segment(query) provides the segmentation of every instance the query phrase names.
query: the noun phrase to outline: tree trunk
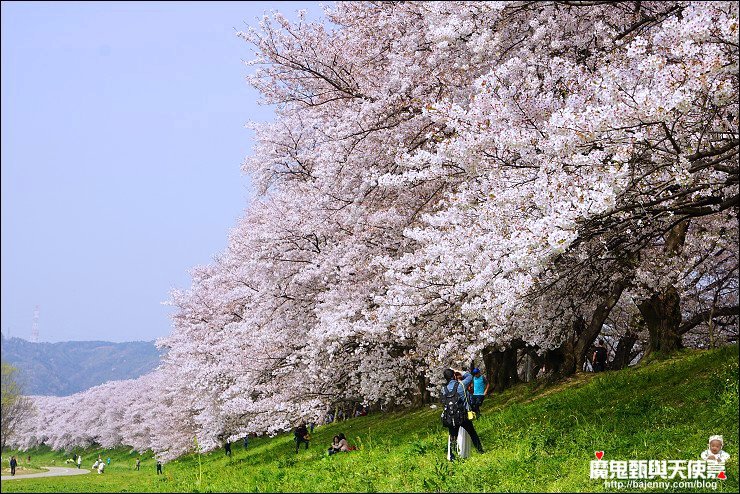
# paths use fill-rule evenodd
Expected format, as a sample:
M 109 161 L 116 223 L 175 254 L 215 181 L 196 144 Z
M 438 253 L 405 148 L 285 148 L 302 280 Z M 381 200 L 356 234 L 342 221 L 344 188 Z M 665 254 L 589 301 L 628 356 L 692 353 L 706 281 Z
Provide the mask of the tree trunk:
M 572 375 L 579 369 L 578 364 L 579 343 L 584 336 L 584 331 L 586 327 L 585 321 L 582 316 L 577 316 L 573 322 L 571 341 L 566 340 L 561 347 L 562 358 L 560 368 L 556 374 L 561 377 Z
M 630 319 L 626 331 L 619 341 L 616 348 L 614 357 L 611 363 L 607 367 L 612 370 L 618 370 L 627 367 L 634 357 L 633 352 L 634 345 L 638 341 L 640 333 L 645 329 L 645 325 L 644 321 L 640 315 L 635 314 Z
M 610 314 L 613 308 L 619 300 L 623 292 L 629 284 L 629 280 L 625 277 L 614 284 L 595 310 L 588 325 L 583 328 L 583 331 L 576 342 L 575 347 L 576 370 L 582 370 L 588 352 L 594 341 L 601 332 L 603 326 Z
M 648 328 L 649 342 L 646 353 L 658 351 L 665 353 L 670 353 L 682 347 L 680 328 L 682 317 L 680 307 L 680 296 L 675 287 L 671 285 L 660 293 L 656 293 L 649 299 L 638 304 L 639 309 Z M 665 245 L 665 256 L 672 257 L 679 254 L 683 247 L 689 225 L 689 220 L 685 220 L 674 227 L 667 234 Z
M 562 347 L 551 350 L 547 350 L 544 355 L 544 361 L 543 365 L 545 374 L 549 374 L 551 373 L 557 376 L 562 375 L 561 369 L 563 366 L 563 360 L 564 360 Z
M 525 382 L 531 382 L 536 375 L 538 369 L 537 368 L 535 360 L 532 355 L 530 351 L 527 351 L 525 357 L 524 372 L 524 376 Z
M 675 287 L 670 286 L 661 293 L 654 294 L 651 298 L 640 303 L 638 307 L 648 329 L 649 336 L 648 353 L 659 351 L 665 353 L 670 353 L 682 347 L 679 328 L 681 324 L 682 318 L 680 307 L 680 297 Z
M 431 402 L 431 398 L 430 393 L 427 389 L 428 382 L 426 376 L 424 372 L 420 372 L 417 377 L 419 396 L 420 403 L 423 405 Z
M 625 368 L 629 363 L 632 349 L 638 337 L 637 334 L 628 329 L 624 336 L 618 342 L 613 360 L 609 363 L 608 368 L 611 370 L 617 370 Z
M 486 375 L 489 385 L 489 392 L 501 392 L 517 382 L 518 382 L 517 363 L 517 351 L 520 345 L 515 345 L 503 351 L 494 351 L 487 349 L 483 351 L 483 358 L 486 369 Z
M 628 278 L 623 278 L 613 285 L 597 307 L 588 322 L 581 316 L 577 316 L 574 320 L 570 339 L 566 339 L 558 350 L 547 354 L 548 370 L 553 372 L 558 377 L 566 377 L 582 370 L 588 351 L 600 333 L 604 323 L 629 283 Z

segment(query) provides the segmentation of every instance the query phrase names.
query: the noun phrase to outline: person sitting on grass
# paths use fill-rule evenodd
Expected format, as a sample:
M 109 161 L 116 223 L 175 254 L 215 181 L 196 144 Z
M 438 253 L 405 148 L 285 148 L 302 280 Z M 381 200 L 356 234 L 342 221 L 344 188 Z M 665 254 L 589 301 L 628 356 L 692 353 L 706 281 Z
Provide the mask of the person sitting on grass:
M 339 443 L 339 451 L 344 452 L 346 452 L 350 450 L 350 448 L 347 440 L 346 439 L 345 434 L 340 432 L 338 436 L 340 440 Z
M 338 435 L 334 435 L 332 445 L 330 446 L 328 450 L 328 454 L 331 455 L 337 453 L 341 450 L 340 438 Z
M 98 473 L 98 474 L 102 474 L 104 471 L 106 464 L 105 462 L 101 461 L 99 464 L 97 469 Z

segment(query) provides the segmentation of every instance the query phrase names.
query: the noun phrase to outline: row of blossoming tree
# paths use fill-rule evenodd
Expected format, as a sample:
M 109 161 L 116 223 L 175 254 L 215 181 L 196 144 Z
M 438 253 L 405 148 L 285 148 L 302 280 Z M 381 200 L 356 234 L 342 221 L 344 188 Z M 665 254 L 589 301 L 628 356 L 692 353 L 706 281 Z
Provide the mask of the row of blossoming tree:
M 554 2 L 370 2 L 339 4 L 326 10 L 326 22 L 288 21 L 278 13 L 263 19 L 258 28 L 239 34 L 256 48 L 252 83 L 276 110 L 275 122 L 254 124 L 257 146 L 243 165 L 259 193 L 230 235 L 227 248 L 210 265 L 194 269 L 192 288 L 172 294 L 176 309 L 172 334 L 158 342 L 167 352 L 158 370 L 137 380 L 113 382 L 64 398 L 36 397 L 38 413 L 19 437 L 19 446 L 128 445 L 170 459 L 193 449 L 194 436 L 205 450 L 250 433 L 277 433 L 301 419 L 318 421 L 329 409 L 360 401 L 382 409 L 426 402 L 447 366 L 475 358 L 497 391 L 513 383 L 524 371 L 522 361 L 557 378 L 582 369 L 597 336 L 613 344 L 612 368 L 619 368 L 648 353 L 736 340 L 738 323 L 738 5 L 734 2 Z

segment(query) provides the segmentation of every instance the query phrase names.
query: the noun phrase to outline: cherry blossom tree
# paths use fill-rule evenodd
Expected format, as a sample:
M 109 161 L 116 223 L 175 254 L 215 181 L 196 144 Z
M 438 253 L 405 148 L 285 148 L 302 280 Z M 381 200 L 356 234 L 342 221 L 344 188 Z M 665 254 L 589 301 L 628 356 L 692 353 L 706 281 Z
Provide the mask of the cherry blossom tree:
M 329 411 L 360 402 L 383 410 L 427 401 L 448 366 L 474 359 L 482 364 L 497 392 L 517 381 L 521 355 L 559 377 L 582 370 L 597 336 L 615 342 L 613 366 L 627 366 L 637 354 L 736 340 L 738 324 L 738 8 L 735 2 L 348 2 L 325 8 L 326 23 L 288 20 L 277 12 L 241 35 L 256 50 L 250 82 L 276 111 L 274 123 L 253 123 L 256 146 L 243 165 L 259 192 L 230 234 L 227 247 L 211 264 L 193 269 L 191 288 L 172 293 L 173 331 L 158 343 L 167 350 L 161 368 L 137 380 L 104 385 L 67 398 L 35 398 L 40 413 L 23 436 L 23 444 L 73 445 L 123 443 L 154 450 L 165 461 L 192 450 L 195 438 L 205 451 L 249 433 L 276 434 L 303 420 L 319 421 Z

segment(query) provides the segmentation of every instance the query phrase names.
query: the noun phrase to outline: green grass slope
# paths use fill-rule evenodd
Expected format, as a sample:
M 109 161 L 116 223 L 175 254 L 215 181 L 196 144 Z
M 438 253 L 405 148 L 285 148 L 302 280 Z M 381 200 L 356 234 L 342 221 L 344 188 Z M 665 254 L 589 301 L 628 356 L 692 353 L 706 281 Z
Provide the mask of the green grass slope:
M 136 453 L 123 449 L 85 452 L 85 463 L 88 468 L 99 452 L 113 459 L 103 476 L 96 473 L 77 477 L 3 481 L 2 492 L 230 492 L 349 492 L 415 492 L 618 491 L 588 477 L 594 452 L 604 450 L 606 460 L 697 459 L 711 434 L 724 434 L 726 451 L 732 456 L 726 466 L 728 480 L 717 480 L 716 492 L 738 492 L 738 349 L 737 345 L 710 351 L 684 350 L 668 359 L 654 359 L 649 363 L 625 370 L 598 374 L 580 374 L 567 381 L 550 386 L 522 384 L 485 400 L 482 417 L 475 423 L 487 453 L 472 452 L 470 458 L 452 463 L 445 461 L 447 434 L 440 424 L 439 409 L 424 408 L 403 413 L 376 414 L 316 428 L 310 448 L 296 455 L 291 434 L 253 440 L 245 451 L 239 442 L 233 446 L 233 456 L 227 459 L 222 450 L 201 456 L 200 478 L 198 454 L 188 456 L 164 465 L 164 475 L 157 476 L 151 453 L 144 456 L 141 472 L 132 470 Z M 332 437 L 342 431 L 361 450 L 329 457 L 325 454 Z M 33 466 L 63 462 L 64 455 L 44 449 L 32 450 Z M 692 487 L 668 491 L 696 491 Z M 635 488 L 626 491 L 662 490 Z

